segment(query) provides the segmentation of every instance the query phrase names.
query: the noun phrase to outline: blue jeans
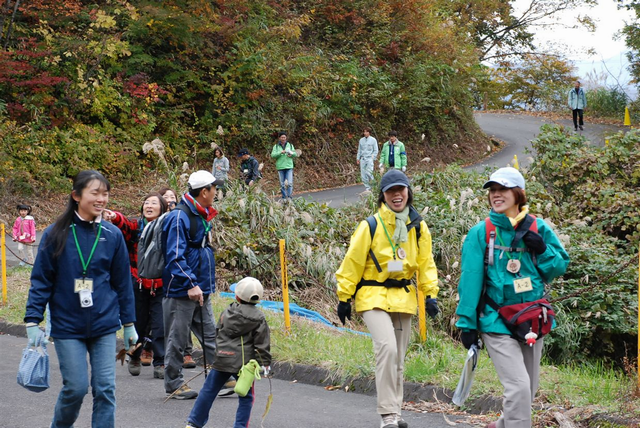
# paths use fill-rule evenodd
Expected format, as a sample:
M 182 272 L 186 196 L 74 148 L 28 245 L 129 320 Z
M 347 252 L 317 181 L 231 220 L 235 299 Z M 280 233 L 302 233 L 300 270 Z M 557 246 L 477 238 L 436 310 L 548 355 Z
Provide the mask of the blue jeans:
M 283 199 L 290 198 L 292 197 L 293 185 L 293 169 L 281 169 L 283 170 L 278 170 L 279 178 L 281 186 L 281 193 Z M 285 181 L 287 182 L 285 186 Z
M 188 418 L 188 422 L 193 425 L 200 428 L 206 424 L 209 418 L 209 414 L 214 401 L 224 384 L 228 381 L 230 377 L 239 378 L 236 374 L 225 372 L 221 372 L 214 369 L 210 371 L 200 392 Z M 249 426 L 251 412 L 254 401 L 254 384 L 245 397 L 239 397 L 239 403 L 233 428 L 248 428 Z
M 116 332 L 99 337 L 87 339 L 54 339 L 55 347 L 59 362 L 63 385 L 55 407 L 51 428 L 68 428 L 73 426 L 79 414 L 83 399 L 88 392 L 89 382 L 87 359 L 88 352 L 91 366 L 91 387 L 93 399 L 92 428 L 99 428 L 115 427 L 116 398 L 115 393 L 115 366 Z

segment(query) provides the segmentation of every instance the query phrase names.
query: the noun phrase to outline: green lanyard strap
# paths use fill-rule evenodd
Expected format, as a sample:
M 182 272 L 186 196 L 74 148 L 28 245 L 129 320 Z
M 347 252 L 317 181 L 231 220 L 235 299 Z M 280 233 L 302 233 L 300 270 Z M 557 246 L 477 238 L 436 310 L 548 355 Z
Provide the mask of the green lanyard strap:
M 383 220 L 382 220 L 379 213 L 377 213 L 378 217 L 379 218 L 385 232 L 387 238 L 393 250 L 393 259 L 396 260 L 396 248 L 400 246 L 399 243 L 397 246 L 393 244 L 393 242 L 387 230 Z
M 83 278 L 86 277 L 87 270 L 93 255 L 98 243 L 102 227 L 98 222 L 98 231 L 92 248 L 88 258 L 86 262 L 85 261 L 80 247 L 75 228 L 76 225 L 74 224 L 71 225 L 74 238 L 77 249 L 79 256 L 83 269 Z

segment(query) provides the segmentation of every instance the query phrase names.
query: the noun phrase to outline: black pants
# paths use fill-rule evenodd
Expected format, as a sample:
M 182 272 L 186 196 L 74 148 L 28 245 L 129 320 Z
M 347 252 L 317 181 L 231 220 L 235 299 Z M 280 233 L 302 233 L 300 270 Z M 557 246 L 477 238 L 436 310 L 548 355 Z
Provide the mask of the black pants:
M 573 123 L 575 128 L 577 129 L 578 125 L 582 126 L 584 125 L 583 118 L 583 109 L 574 109 L 572 110 L 573 114 Z M 579 124 L 578 122 L 578 115 L 579 117 Z
M 136 307 L 136 321 L 135 326 L 138 333 L 139 331 L 139 342 L 145 343 L 145 333 L 151 331 L 151 345 L 153 352 L 153 367 L 164 365 L 164 356 L 165 352 L 164 337 L 163 310 L 162 306 L 163 294 L 163 289 L 156 290 L 153 296 L 148 289 L 140 288 L 137 283 L 134 292 Z M 136 358 L 140 357 L 143 347 L 141 347 L 133 354 Z

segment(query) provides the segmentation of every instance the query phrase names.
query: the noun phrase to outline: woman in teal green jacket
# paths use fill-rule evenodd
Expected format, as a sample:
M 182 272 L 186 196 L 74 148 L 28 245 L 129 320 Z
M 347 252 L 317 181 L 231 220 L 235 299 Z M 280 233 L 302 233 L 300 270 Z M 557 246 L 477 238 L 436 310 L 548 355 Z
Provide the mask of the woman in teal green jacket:
M 455 326 L 462 330 L 461 339 L 466 349 L 477 343 L 479 333 L 486 346 L 504 390 L 503 413 L 499 420 L 487 426 L 491 428 L 531 427 L 531 404 L 538 387 L 540 363 L 544 339 L 540 337 L 532 346 L 515 339 L 494 308 L 486 303 L 479 307 L 484 286 L 486 301 L 492 300 L 500 307 L 539 300 L 545 296 L 545 284 L 564 274 L 569 262 L 569 257 L 553 230 L 540 218 L 534 219 L 535 224 L 528 228 L 520 240 L 513 245 L 517 226 L 526 219 L 528 212 L 525 193 L 525 181 L 521 173 L 514 168 L 508 167 L 495 171 L 483 187 L 489 189 L 489 200 L 491 207 L 489 219 L 479 223 L 470 230 L 464 242 L 462 252 L 462 272 L 458 289 L 459 301 L 456 313 L 460 317 Z M 487 253 L 487 266 L 485 266 L 485 253 L 488 243 L 487 227 L 495 228 L 495 248 L 492 255 Z

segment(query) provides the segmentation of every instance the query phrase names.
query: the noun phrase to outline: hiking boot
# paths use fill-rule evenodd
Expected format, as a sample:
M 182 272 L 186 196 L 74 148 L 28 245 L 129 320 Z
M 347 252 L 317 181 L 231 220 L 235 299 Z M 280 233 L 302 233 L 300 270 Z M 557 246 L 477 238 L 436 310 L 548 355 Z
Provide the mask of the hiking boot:
M 133 376 L 136 376 L 140 375 L 141 369 L 141 363 L 140 359 L 138 359 L 130 358 L 128 362 L 128 369 L 129 373 Z
M 389 414 L 381 415 L 381 419 L 382 417 L 380 428 L 398 428 L 399 426 L 397 420 L 397 415 L 394 413 Z
M 182 363 L 183 368 L 194 368 L 196 367 L 196 363 L 192 357 L 191 355 L 185 355 L 183 359 L 183 365 Z
M 142 366 L 150 366 L 152 362 L 152 352 L 147 350 L 143 350 L 141 354 L 140 359 Z
M 227 396 L 231 395 L 235 392 L 234 389 L 236 385 L 236 381 L 232 379 L 224 383 L 223 387 L 218 394 L 218 396 Z
M 188 385 L 184 384 L 182 386 L 171 395 L 173 393 L 167 393 L 167 396 L 171 396 L 172 399 L 182 400 L 189 399 L 194 399 L 198 396 L 198 392 L 195 391 L 191 389 Z
M 164 370 L 164 365 L 158 365 L 160 366 L 155 366 L 153 370 L 153 377 L 159 379 L 164 379 L 164 374 L 165 368 Z
M 408 424 L 409 425 L 400 415 L 397 415 L 397 423 L 399 428 L 408 428 Z

